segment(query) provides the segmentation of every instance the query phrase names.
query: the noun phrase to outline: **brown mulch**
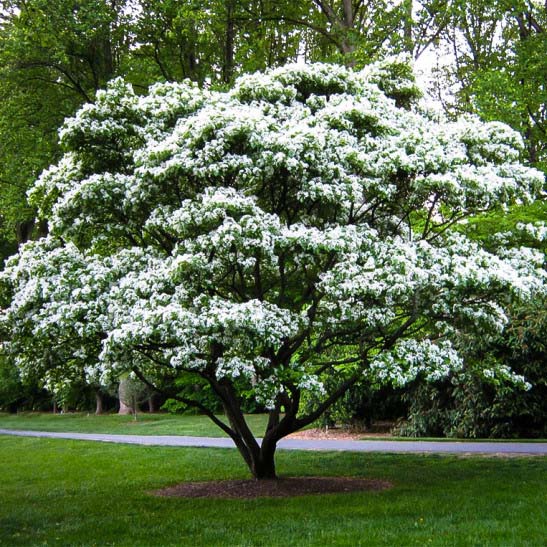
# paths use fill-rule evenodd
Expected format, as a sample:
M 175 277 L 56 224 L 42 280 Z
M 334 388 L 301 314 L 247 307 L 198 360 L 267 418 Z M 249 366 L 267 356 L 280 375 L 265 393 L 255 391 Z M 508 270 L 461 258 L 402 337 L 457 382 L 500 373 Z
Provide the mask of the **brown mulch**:
M 390 433 L 382 432 L 373 432 L 361 429 L 349 428 L 337 428 L 328 429 L 316 428 L 307 429 L 298 431 L 287 436 L 287 438 L 313 439 L 330 440 L 360 440 L 364 437 L 371 438 L 382 438 L 387 439 L 391 438 Z
M 234 499 L 250 499 L 264 497 L 289 497 L 318 494 L 341 493 L 364 491 L 379 491 L 393 487 L 389 481 L 344 477 L 298 477 L 296 478 L 280 478 L 276 480 L 230 480 L 199 482 L 187 482 L 151 492 L 153 495 L 165 497 Z

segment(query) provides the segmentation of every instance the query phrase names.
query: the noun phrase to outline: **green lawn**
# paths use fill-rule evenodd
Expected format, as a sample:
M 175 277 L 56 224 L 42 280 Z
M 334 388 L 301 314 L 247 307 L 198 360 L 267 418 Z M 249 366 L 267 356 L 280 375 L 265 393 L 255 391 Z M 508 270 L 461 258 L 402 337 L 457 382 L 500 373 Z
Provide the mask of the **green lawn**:
M 17 414 L 0 413 L 0 428 L 18 429 L 44 431 L 52 431 L 93 433 L 156 435 L 181 435 L 219 437 L 227 435 L 206 416 L 194 415 L 146 414 L 138 414 L 136 422 L 132 416 L 120 416 L 116 414 L 108 414 L 97 416 L 93 414 L 81 413 L 75 413 L 59 414 L 26 412 Z M 247 415 L 248 422 L 255 435 L 262 436 L 266 427 L 267 415 Z
M 452 456 L 391 455 L 343 453 L 278 452 L 278 470 L 282 476 L 329 475 L 348 475 L 391 480 L 395 486 L 389 491 L 323 495 L 287 499 L 227 500 L 191 500 L 153 497 L 148 491 L 182 481 L 248 477 L 247 472 L 235 449 L 213 449 L 145 447 L 61 440 L 0 437 L 0 545 L 30 545 L 204 545 L 208 546 L 231 545 L 283 546 L 294 545 L 388 545 L 392 546 L 429 545 L 504 545 L 544 546 L 547 535 L 545 513 L 547 458 L 460 458 Z

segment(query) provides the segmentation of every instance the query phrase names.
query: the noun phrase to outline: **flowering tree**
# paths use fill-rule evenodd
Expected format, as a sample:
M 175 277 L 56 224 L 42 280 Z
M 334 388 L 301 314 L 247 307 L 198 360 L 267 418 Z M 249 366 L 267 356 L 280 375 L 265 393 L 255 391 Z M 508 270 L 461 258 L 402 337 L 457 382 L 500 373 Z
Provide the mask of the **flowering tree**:
M 60 129 L 65 156 L 39 178 L 29 196 L 51 225 L 49 237 L 25 245 L 9 262 L 1 278 L 6 302 L 2 323 L 10 334 L 9 348 L 22 371 L 84 370 L 89 377 L 100 380 L 130 371 L 147 384 L 172 395 L 179 378 L 196 377 L 221 401 L 228 421 L 220 420 L 198 395 L 178 398 L 207 415 L 233 439 L 255 478 L 275 478 L 274 452 L 279 439 L 313 422 L 357 381 L 403 385 L 417 377 L 436 380 L 463 364 L 458 350 L 469 338 L 500 333 L 506 321 L 504 305 L 543 289 L 542 254 L 525 248 L 495 255 L 449 228 L 467 216 L 500 204 L 532 199 L 544 183 L 541 173 L 518 164 L 519 136 L 505 125 L 469 119 L 454 123 L 413 105 L 417 92 L 407 67 L 398 60 L 373 65 L 360 72 L 328 65 L 292 66 L 240 78 L 230 92 L 202 90 L 189 83 L 156 85 L 142 97 L 118 79 Z M 261 444 L 251 434 L 240 407 L 244 398 L 253 398 L 269 409 L 269 420 Z M 303 392 L 314 392 L 315 408 L 301 410 Z M 323 381 L 327 373 L 340 378 L 331 391 Z

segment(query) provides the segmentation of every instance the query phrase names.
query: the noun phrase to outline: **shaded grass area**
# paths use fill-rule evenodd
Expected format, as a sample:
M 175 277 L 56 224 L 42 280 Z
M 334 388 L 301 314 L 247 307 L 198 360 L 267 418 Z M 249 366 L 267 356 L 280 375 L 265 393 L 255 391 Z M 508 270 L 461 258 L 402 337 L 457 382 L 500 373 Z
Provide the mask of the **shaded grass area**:
M 247 500 L 217 500 L 156 498 L 149 491 L 184 481 L 248 478 L 247 472 L 236 450 L 129 446 L 60 440 L 0 437 L 0 545 L 22 545 L 243 545 L 247 546 L 314 545 L 543 545 L 547 532 L 545 521 L 545 499 L 547 479 L 547 458 L 463 458 L 444 456 L 340 453 L 279 452 L 278 469 L 281 476 L 355 476 L 392 481 L 395 487 L 388 491 Z
M 115 414 L 96 415 L 84 413 L 74 413 L 60 414 L 29 412 L 15 414 L 0 413 L 0 428 L 43 431 L 118 434 L 155 435 L 180 435 L 218 437 L 226 437 L 225 433 L 208 418 L 202 415 L 138 414 L 136 421 L 133 416 L 123 416 Z M 255 435 L 262 436 L 265 430 L 267 422 L 267 415 L 255 414 L 246 416 L 248 424 Z M 225 417 L 219 417 L 227 422 Z

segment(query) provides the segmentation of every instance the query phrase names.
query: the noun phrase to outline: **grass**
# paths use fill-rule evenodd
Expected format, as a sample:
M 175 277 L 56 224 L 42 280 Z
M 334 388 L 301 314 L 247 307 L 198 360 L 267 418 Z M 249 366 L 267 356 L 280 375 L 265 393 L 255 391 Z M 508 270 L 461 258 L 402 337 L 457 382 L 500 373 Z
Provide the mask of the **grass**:
M 50 439 L 0 437 L 0 545 L 90 545 L 143 546 L 194 545 L 198 546 L 375 545 L 405 546 L 418 545 L 457 546 L 462 545 L 544 545 L 547 534 L 545 515 L 546 458 L 464 458 L 440 456 L 340 453 L 278 452 L 278 470 L 282 476 L 341 475 L 386 479 L 395 483 L 388 491 L 308 496 L 288 499 L 226 500 L 191 500 L 153 497 L 148 491 L 182 481 L 248 477 L 247 472 L 236 450 L 131 446 Z
M 49 413 L 26 412 L 17 414 L 0 413 L 0 428 L 60 432 L 100 433 L 117 434 L 158 435 L 180 435 L 218 437 L 226 436 L 224 432 L 209 419 L 205 416 L 197 415 L 144 414 L 138 414 L 136 422 L 132 416 L 122 416 L 115 414 L 108 414 L 97 416 L 93 414 L 81 413 L 54 414 Z M 246 416 L 252 431 L 258 436 L 262 436 L 265 430 L 267 421 L 266 415 L 255 414 Z

